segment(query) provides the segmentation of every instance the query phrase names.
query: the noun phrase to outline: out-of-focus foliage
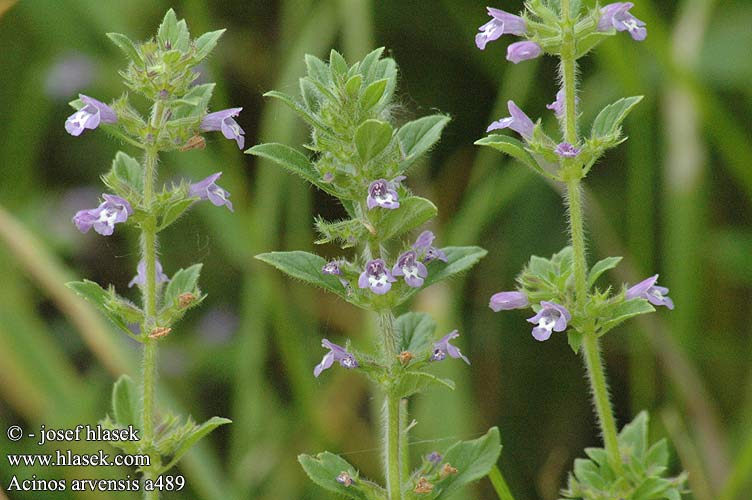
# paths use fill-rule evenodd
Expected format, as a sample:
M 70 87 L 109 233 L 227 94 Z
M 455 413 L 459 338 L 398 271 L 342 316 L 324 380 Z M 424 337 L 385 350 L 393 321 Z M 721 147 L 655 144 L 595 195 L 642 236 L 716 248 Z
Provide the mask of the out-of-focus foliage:
M 305 127 L 285 108 L 260 97 L 269 88 L 295 93 L 306 52 L 325 58 L 333 46 L 354 61 L 382 44 L 401 67 L 396 115 L 402 122 L 439 111 L 453 116 L 429 162 L 413 166 L 412 187 L 436 201 L 440 221 L 432 228 L 447 245 L 483 245 L 490 253 L 470 275 L 416 296 L 415 309 L 431 313 L 443 331 L 458 327 L 473 367 L 442 366 L 457 383 L 456 391 L 440 391 L 416 402 L 415 457 L 498 424 L 504 448 L 500 466 L 516 498 L 556 499 L 573 459 L 586 447 L 599 446 L 580 362 L 560 335 L 543 344 L 533 341 L 522 314 L 494 315 L 486 306 L 491 293 L 509 288 L 530 254 L 549 255 L 567 244 L 559 193 L 520 165 L 472 145 L 491 121 L 503 117 L 507 98 L 542 116 L 556 92 L 552 59 L 513 66 L 504 60 L 505 43 L 491 44 L 482 55 L 472 41 L 477 28 L 487 20 L 483 2 L 452 0 L 407 2 L 354 0 L 117 2 L 30 0 L 6 7 L 0 1 L 0 173 L 0 430 L 17 423 L 33 432 L 41 423 L 56 429 L 95 422 L 108 408 L 110 386 L 122 372 L 138 377 L 137 349 L 61 286 L 76 275 L 114 284 L 125 294 L 137 262 L 133 231 L 107 239 L 77 233 L 69 218 L 99 194 L 94 186 L 118 147 L 95 132 L 73 139 L 62 127 L 78 91 L 108 99 L 117 97 L 123 56 L 103 33 L 126 33 L 144 39 L 170 6 L 198 32 L 227 28 L 222 45 L 202 69 L 219 83 L 215 95 L 217 109 L 240 102 L 248 146 L 264 141 L 305 143 Z M 677 307 L 612 331 L 604 345 L 619 422 L 623 425 L 644 408 L 651 412 L 651 443 L 667 436 L 678 453 L 669 460 L 673 470 L 689 470 L 689 484 L 698 500 L 746 498 L 752 490 L 752 313 L 752 145 L 749 41 L 752 9 L 746 0 L 637 1 L 633 13 L 648 23 L 649 37 L 640 44 L 614 36 L 583 61 L 581 103 L 584 123 L 590 123 L 599 109 L 623 95 L 646 95 L 622 126 L 630 141 L 609 152 L 589 177 L 587 208 L 591 264 L 608 254 L 626 256 L 614 281 L 634 282 L 657 271 Z M 371 432 L 375 411 L 366 384 L 342 370 L 319 382 L 310 373 L 322 354 L 317 343 L 325 336 L 367 341 L 370 324 L 357 310 L 284 279 L 251 257 L 257 253 L 283 249 L 311 249 L 315 236 L 312 215 L 340 218 L 342 208 L 271 163 L 240 154 L 232 143 L 215 136 L 205 150 L 164 158 L 163 179 L 200 178 L 221 168 L 224 186 L 234 194 L 235 214 L 197 206 L 198 218 L 180 220 L 164 231 L 161 259 L 168 274 L 199 259 L 206 263 L 202 274 L 203 308 L 191 311 L 166 343 L 160 361 L 164 403 L 191 414 L 198 422 L 218 413 L 234 420 L 180 462 L 190 490 L 172 498 L 322 499 L 323 491 L 308 483 L 295 457 L 323 449 L 338 450 L 367 477 L 380 477 L 379 437 Z M 12 475 L 57 478 L 125 476 L 126 469 L 15 468 L 0 466 L 0 484 L 6 488 Z M 2 438 L 0 453 L 40 451 L 31 439 L 14 444 Z M 478 490 L 478 498 L 493 497 L 486 482 Z M 82 441 L 73 448 L 92 453 L 96 447 Z M 493 5 L 514 12 L 521 2 Z M 12 494 L 10 498 L 39 498 L 38 493 Z M 72 492 L 59 498 L 94 498 Z

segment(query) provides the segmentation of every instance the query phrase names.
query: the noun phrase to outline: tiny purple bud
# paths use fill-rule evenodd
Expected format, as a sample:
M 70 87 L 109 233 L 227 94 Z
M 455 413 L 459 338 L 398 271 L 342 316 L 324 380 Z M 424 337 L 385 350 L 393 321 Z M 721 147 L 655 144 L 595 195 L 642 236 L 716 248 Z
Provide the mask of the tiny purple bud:
M 498 129 L 510 128 L 521 135 L 525 139 L 529 140 L 533 137 L 534 124 L 530 118 L 510 99 L 508 102 L 509 117 L 503 118 L 490 124 L 486 131 L 489 132 Z
M 218 186 L 215 182 L 223 174 L 219 172 L 189 186 L 189 196 L 204 200 L 208 199 L 214 206 L 226 206 L 232 213 L 233 207 L 229 199 L 230 193 Z
M 475 37 L 475 41 L 476 45 L 480 50 L 484 50 L 488 42 L 496 40 L 505 34 L 522 35 L 526 32 L 526 24 L 524 19 L 519 16 L 508 13 L 499 9 L 487 7 L 488 14 L 493 18 L 479 28 L 479 32 Z
M 456 338 L 460 335 L 456 329 L 445 336 L 438 342 L 434 344 L 434 349 L 430 359 L 432 361 L 441 361 L 445 359 L 447 355 L 453 358 L 462 358 L 468 365 L 470 363 L 467 357 L 462 354 L 459 348 L 449 343 L 449 341 Z
M 378 206 L 379 207 L 387 209 L 395 209 L 400 206 L 397 190 L 396 192 L 394 182 L 389 182 L 384 179 L 379 179 L 371 183 L 368 188 L 368 194 L 366 202 L 369 210 Z
M 133 214 L 133 210 L 128 201 L 118 196 L 107 194 L 103 194 L 104 201 L 97 208 L 78 211 L 73 218 L 73 222 L 82 233 L 86 233 L 93 227 L 96 232 L 105 236 L 113 235 L 115 224 L 125 222 L 129 216 Z
M 656 286 L 658 275 L 656 274 L 629 288 L 626 293 L 626 300 L 641 298 L 648 300 L 651 304 L 659 306 L 664 306 L 671 310 L 674 310 L 674 302 L 666 295 L 670 292 L 668 288 L 660 286 Z
M 343 471 L 339 473 L 335 479 L 338 482 L 342 484 L 346 487 L 350 487 L 353 484 L 354 480 L 350 474 L 346 471 Z
M 530 41 L 522 41 L 513 43 L 508 46 L 506 59 L 516 64 L 522 61 L 537 58 L 542 54 L 542 49 L 536 42 Z
M 436 450 L 425 456 L 426 461 L 427 461 L 435 465 L 436 465 L 440 464 L 443 459 L 443 456 L 438 452 Z
M 525 294 L 517 291 L 507 291 L 503 292 L 499 292 L 493 295 L 490 300 L 489 306 L 494 312 L 498 312 L 502 310 L 508 310 L 524 308 L 529 306 L 529 301 Z
M 135 285 L 144 286 L 146 282 L 146 264 L 144 260 L 141 260 L 137 266 L 137 275 L 129 282 L 128 287 L 130 288 Z M 162 265 L 158 259 L 155 263 L 156 281 L 157 284 L 168 282 L 169 280 L 168 276 L 164 274 Z
M 567 329 L 567 322 L 571 320 L 571 316 L 567 309 L 560 305 L 552 302 L 542 301 L 540 311 L 534 316 L 528 319 L 527 321 L 534 324 L 539 324 L 531 330 L 533 337 L 539 341 L 544 341 L 551 337 L 552 331 L 561 332 Z
M 349 369 L 357 368 L 359 365 L 354 356 L 342 347 L 327 340 L 328 339 L 322 339 L 322 347 L 329 349 L 329 351 L 323 358 L 321 362 L 315 367 L 313 372 L 315 377 L 317 377 L 325 370 L 331 367 L 336 360 L 343 367 Z
M 606 5 L 601 8 L 601 16 L 598 23 L 598 31 L 605 32 L 615 29 L 617 31 L 628 31 L 633 39 L 637 41 L 644 41 L 647 35 L 646 24 L 628 12 L 635 5 L 631 2 L 619 2 Z
M 435 238 L 435 235 L 430 231 L 426 230 L 419 235 L 412 247 L 416 251 L 419 258 L 421 260 L 425 263 L 431 262 L 433 260 L 440 260 L 444 262 L 448 262 L 446 254 L 440 249 L 432 245 Z
M 370 260 L 366 265 L 365 270 L 359 275 L 358 285 L 360 289 L 370 288 L 372 292 L 381 295 L 386 294 L 391 288 L 391 283 L 398 281 L 392 275 L 386 267 L 384 260 L 380 259 Z
M 339 263 L 336 261 L 331 261 L 323 266 L 322 271 L 323 274 L 332 275 L 341 275 L 342 273 L 339 267 Z
M 226 139 L 235 140 L 240 150 L 244 148 L 244 131 L 234 119 L 233 117 L 238 116 L 243 107 L 227 109 L 211 113 L 204 117 L 200 125 L 201 131 L 221 131 Z
M 86 105 L 66 119 L 65 125 L 66 131 L 73 136 L 78 136 L 82 134 L 85 129 L 96 129 L 102 123 L 106 123 L 111 124 L 117 122 L 117 116 L 114 110 L 107 105 L 95 99 L 79 93 L 79 97 L 83 102 Z
M 554 151 L 558 155 L 565 158 L 574 158 L 580 153 L 580 149 L 567 142 L 563 142 L 558 144 Z
M 423 263 L 417 260 L 417 253 L 411 250 L 404 253 L 399 257 L 392 270 L 393 276 L 403 276 L 408 286 L 418 288 L 422 286 L 428 273 L 427 269 Z

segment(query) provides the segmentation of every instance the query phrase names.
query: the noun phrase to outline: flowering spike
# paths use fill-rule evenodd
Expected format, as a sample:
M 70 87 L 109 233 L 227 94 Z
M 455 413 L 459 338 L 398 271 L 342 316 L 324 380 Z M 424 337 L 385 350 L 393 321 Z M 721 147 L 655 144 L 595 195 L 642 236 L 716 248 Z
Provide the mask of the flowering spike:
M 671 310 L 674 310 L 674 303 L 667 295 L 670 289 L 660 286 L 655 286 L 659 275 L 656 274 L 629 288 L 626 293 L 626 299 L 642 298 L 648 300 L 651 304 L 659 306 L 664 306 Z
M 397 281 L 388 270 L 383 259 L 376 259 L 370 261 L 366 264 L 365 269 L 359 276 L 358 285 L 360 289 L 370 288 L 372 292 L 381 295 L 385 294 L 391 289 L 392 283 Z
M 629 11 L 634 5 L 632 2 L 619 2 L 606 5 L 601 10 L 601 16 L 598 23 L 598 31 L 605 32 L 615 29 L 617 31 L 628 31 L 633 39 L 637 41 L 644 41 L 647 35 L 646 24 L 632 15 Z
M 521 135 L 524 138 L 528 140 L 532 139 L 534 127 L 534 124 L 530 118 L 510 99 L 507 104 L 510 116 L 496 121 L 490 124 L 486 131 L 488 132 L 499 129 L 510 128 Z
M 133 209 L 128 201 L 116 195 L 103 194 L 104 201 L 97 208 L 78 211 L 73 218 L 73 222 L 82 233 L 86 233 L 93 227 L 96 232 L 104 236 L 108 236 L 113 234 L 115 224 L 125 222 L 129 216 L 133 214 Z
M 102 123 L 107 123 L 109 124 L 117 122 L 117 116 L 114 110 L 107 105 L 95 99 L 79 93 L 79 98 L 84 102 L 85 106 L 67 118 L 65 125 L 66 131 L 73 136 L 78 136 L 82 134 L 85 129 L 96 129 Z
M 417 253 L 412 250 L 404 253 L 399 257 L 392 270 L 393 276 L 403 276 L 408 286 L 418 288 L 422 286 L 428 273 L 427 269 L 423 263 L 417 260 Z
M 488 15 L 493 18 L 479 28 L 479 32 L 475 37 L 476 46 L 481 50 L 485 49 L 487 43 L 496 40 L 505 34 L 522 35 L 526 33 L 526 24 L 524 19 L 519 16 L 495 8 L 487 7 Z
M 489 302 L 489 306 L 494 312 L 498 312 L 502 310 L 507 310 L 524 308 L 529 306 L 529 301 L 525 294 L 517 291 L 507 291 L 503 292 L 498 292 L 492 296 Z
M 243 149 L 244 145 L 244 131 L 234 119 L 240 112 L 244 108 L 241 107 L 237 108 L 231 108 L 211 113 L 205 116 L 200 125 L 201 131 L 221 131 L 225 138 L 236 141 L 239 149 Z
M 383 179 L 375 180 L 369 185 L 367 198 L 366 201 L 369 210 L 378 206 L 382 208 L 391 209 L 395 209 L 399 207 L 398 194 L 395 189 L 394 183 L 391 183 Z
M 329 349 L 329 352 L 325 355 L 320 363 L 315 367 L 313 372 L 315 377 L 317 377 L 325 370 L 331 367 L 336 360 L 343 367 L 349 369 L 357 368 L 359 365 L 357 361 L 352 354 L 342 347 L 327 340 L 328 339 L 322 339 L 322 347 Z
M 204 200 L 208 199 L 214 206 L 226 206 L 232 213 L 233 207 L 229 199 L 230 193 L 218 186 L 215 182 L 222 174 L 220 171 L 196 183 L 190 185 L 189 190 L 189 196 Z
M 571 320 L 571 316 L 567 309 L 560 305 L 552 302 L 542 301 L 540 304 L 542 309 L 534 316 L 528 319 L 527 321 L 534 324 L 539 324 L 531 330 L 533 337 L 539 341 L 544 341 L 551 337 L 552 331 L 561 332 L 567 329 L 567 322 Z
M 530 41 L 521 41 L 513 43 L 508 46 L 506 59 L 515 64 L 527 60 L 533 59 L 539 57 L 542 53 L 542 48 L 536 42 Z
M 137 275 L 129 282 L 128 287 L 130 288 L 135 285 L 144 286 L 146 282 L 146 264 L 144 260 L 141 260 L 137 266 Z M 156 284 L 164 283 L 169 281 L 168 275 L 164 274 L 162 265 L 160 261 L 156 259 L 155 264 Z
M 469 366 L 470 362 L 469 359 L 461 353 L 460 349 L 448 342 L 453 339 L 457 338 L 460 335 L 456 329 L 445 336 L 438 342 L 434 344 L 434 349 L 430 359 L 432 361 L 441 361 L 445 359 L 447 355 L 453 358 L 460 358 L 466 362 Z

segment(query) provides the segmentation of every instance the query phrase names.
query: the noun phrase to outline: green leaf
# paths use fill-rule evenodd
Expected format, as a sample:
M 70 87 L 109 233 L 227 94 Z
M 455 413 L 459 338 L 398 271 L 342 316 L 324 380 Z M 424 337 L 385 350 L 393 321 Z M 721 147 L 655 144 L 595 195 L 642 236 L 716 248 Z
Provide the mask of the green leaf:
M 116 423 L 123 427 L 130 425 L 135 425 L 139 421 L 140 409 L 140 398 L 138 389 L 132 379 L 127 375 L 121 375 L 121 377 L 117 380 L 113 386 L 112 397 L 112 402 L 113 416 Z
M 178 303 L 180 294 L 190 293 L 199 298 L 200 293 L 197 286 L 203 264 L 198 263 L 193 265 L 186 269 L 181 269 L 176 272 L 170 280 L 165 291 L 163 302 L 166 308 Z
M 194 200 L 189 198 L 175 201 L 167 205 L 163 210 L 157 230 L 158 232 L 163 230 L 168 227 L 178 219 L 194 202 Z
M 355 144 L 361 159 L 366 162 L 376 157 L 388 146 L 391 141 L 393 133 L 393 129 L 391 125 L 379 120 L 371 119 L 365 121 L 356 129 L 355 136 Z
M 654 312 L 655 309 L 647 300 L 638 298 L 617 303 L 617 304 L 605 307 L 600 312 L 601 319 L 598 329 L 598 336 L 603 335 L 623 322 L 630 318 L 643 314 Z
M 124 198 L 134 201 L 139 200 L 143 190 L 143 168 L 139 162 L 125 153 L 118 151 L 114 160 L 110 171 L 102 177 L 103 182 L 118 195 Z
M 343 78 L 347 75 L 349 68 L 344 58 L 340 53 L 333 49 L 332 49 L 330 53 L 329 65 L 333 79 L 336 76 Z
M 446 247 L 441 249 L 447 256 L 447 264 L 437 260 L 432 261 L 428 267 L 428 276 L 424 282 L 424 288 L 438 282 L 452 277 L 468 270 L 480 261 L 487 254 L 487 250 L 474 246 L 466 247 Z M 420 289 L 411 288 L 401 300 L 404 300 L 415 294 Z
M 483 436 L 475 440 L 458 442 L 447 450 L 444 456 L 444 462 L 450 464 L 458 470 L 457 474 L 451 475 L 436 485 L 441 488 L 441 494 L 436 498 L 446 498 L 450 496 L 462 487 L 467 484 L 480 479 L 487 475 L 498 459 L 502 449 L 498 427 L 493 427 Z
M 177 464 L 184 454 L 188 452 L 192 446 L 219 426 L 232 423 L 230 419 L 215 416 L 210 419 L 199 426 L 195 426 L 179 443 L 169 463 L 163 466 L 157 474 L 161 474 L 167 471 L 176 464 Z
M 479 140 L 475 141 L 474 145 L 487 146 L 499 150 L 518 160 L 531 169 L 543 176 L 553 180 L 558 178 L 542 168 L 536 160 L 525 148 L 523 142 L 508 136 L 496 134 L 492 134 Z
M 143 66 L 144 64 L 143 60 L 135 44 L 125 35 L 112 32 L 114 33 L 107 33 L 107 37 L 124 52 L 127 58 L 138 65 Z
M 331 76 L 327 64 L 317 57 L 306 53 L 305 58 L 305 62 L 307 69 L 307 73 L 310 78 L 322 84 L 327 85 L 331 84 Z
M 635 96 L 621 99 L 607 106 L 598 114 L 593 123 L 591 134 L 593 139 L 604 139 L 611 140 L 619 137 L 619 129 L 620 125 L 637 103 L 643 99 L 643 96 Z
M 646 455 L 645 460 L 645 464 L 649 467 L 667 467 L 669 460 L 669 453 L 668 444 L 665 438 L 658 441 L 658 442 L 651 446 Z
M 599 261 L 593 265 L 588 275 L 587 284 L 588 288 L 592 288 L 595 283 L 600 276 L 606 271 L 616 267 L 622 259 L 622 257 L 609 257 Z
M 575 354 L 578 354 L 583 341 L 583 334 L 571 328 L 566 331 L 567 335 L 568 344 Z
M 647 412 L 641 411 L 630 423 L 625 425 L 618 435 L 619 448 L 621 453 L 626 453 L 635 460 L 641 461 L 648 447 L 648 423 L 649 417 Z
M 357 98 L 363 81 L 362 75 L 356 74 L 349 78 L 345 85 L 345 90 L 348 95 L 353 98 Z
M 226 29 L 222 29 L 203 34 L 195 40 L 195 48 L 194 61 L 200 61 L 207 57 L 216 45 L 219 39 L 224 33 Z
M 429 200 L 419 197 L 411 196 L 400 201 L 400 207 L 394 210 L 380 210 L 374 218 L 373 222 L 380 240 L 385 241 L 399 236 L 423 224 L 437 215 L 437 207 Z
M 302 251 L 291 251 L 289 252 L 273 252 L 256 255 L 255 258 L 273 266 L 292 277 L 321 288 L 345 298 L 345 291 L 343 286 L 335 276 L 322 274 L 322 269 L 326 262 L 324 259 L 317 255 Z
M 264 97 L 272 97 L 280 100 L 292 110 L 312 126 L 323 133 L 331 135 L 329 128 L 312 113 L 310 112 L 303 106 L 293 98 L 283 93 L 276 91 L 269 91 L 264 94 Z
M 411 312 L 399 316 L 395 321 L 394 325 L 400 351 L 409 351 L 415 355 L 429 350 L 437 324 L 428 314 L 424 313 Z
M 397 137 L 400 147 L 402 155 L 402 160 L 399 166 L 399 171 L 404 172 L 419 158 L 438 142 L 444 128 L 449 122 L 450 118 L 445 115 L 438 114 L 420 118 L 407 123 L 401 127 L 397 133 Z
M 327 490 L 349 499 L 364 500 L 384 500 L 386 492 L 379 486 L 359 476 L 359 472 L 349 463 L 337 455 L 327 452 L 323 452 L 313 456 L 302 454 L 298 456 L 298 460 L 309 477 L 314 483 Z M 336 480 L 337 476 L 344 471 L 354 480 L 350 486 L 346 486 Z
M 390 58 L 386 58 L 380 60 L 375 63 L 372 78 L 369 80 L 387 79 L 387 84 L 381 102 L 384 103 L 388 103 L 392 98 L 396 86 L 397 72 L 397 67 L 395 61 Z
M 582 37 L 578 37 L 577 41 L 575 58 L 578 59 L 585 55 L 601 42 L 612 35 L 611 33 L 594 31 Z
M 66 286 L 95 306 L 116 326 L 134 339 L 139 339 L 130 329 L 124 319 L 110 308 L 108 304 L 111 299 L 111 294 L 96 283 L 88 280 L 70 282 L 66 283 Z
M 382 98 L 388 82 L 386 79 L 381 79 L 370 84 L 364 91 L 360 99 L 360 106 L 363 111 L 367 111 L 374 107 Z
M 164 47 L 168 41 L 170 45 L 174 46 L 177 42 L 179 31 L 177 18 L 174 11 L 171 7 L 165 15 L 162 22 L 159 27 L 157 37 Z
M 632 500 L 657 500 L 665 498 L 662 494 L 667 490 L 672 487 L 673 483 L 669 480 L 655 477 L 649 477 L 634 491 L 631 497 Z
M 380 58 L 384 51 L 384 47 L 381 47 L 374 50 L 365 56 L 360 63 L 359 70 L 364 76 L 366 82 L 373 82 L 377 79 L 374 76 L 376 68 L 377 62 Z
M 439 377 L 427 372 L 414 370 L 416 371 L 405 371 L 400 374 L 400 378 L 396 390 L 398 397 L 405 398 L 417 393 L 423 392 L 435 385 L 440 385 L 452 390 L 456 389 L 453 381 Z

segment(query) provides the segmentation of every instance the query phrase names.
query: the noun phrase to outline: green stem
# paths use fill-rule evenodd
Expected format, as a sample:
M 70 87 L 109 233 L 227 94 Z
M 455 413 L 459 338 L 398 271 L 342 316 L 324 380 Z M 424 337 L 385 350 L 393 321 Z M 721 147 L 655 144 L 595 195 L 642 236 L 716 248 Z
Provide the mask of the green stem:
M 401 486 L 402 458 L 400 449 L 402 444 L 400 439 L 401 433 L 400 396 L 394 391 L 394 387 L 389 387 L 386 392 L 385 413 L 384 424 L 386 485 L 389 500 L 402 500 Z M 387 364 L 394 363 L 397 355 L 396 348 L 396 338 L 394 330 L 394 318 L 391 312 L 386 312 L 379 315 L 379 331 L 382 336 L 384 345 L 384 359 Z
M 618 475 L 623 471 L 618 447 L 616 423 L 610 401 L 603 363 L 600 353 L 599 340 L 592 320 L 586 319 L 582 330 L 583 338 L 582 350 L 597 416 L 609 462 Z M 587 284 L 587 265 L 581 185 L 581 180 L 584 174 L 580 165 L 569 159 L 562 159 L 561 170 L 567 184 L 567 192 L 570 234 L 573 251 L 573 266 L 575 286 L 575 315 L 583 315 L 589 299 Z M 576 82 L 576 43 L 574 35 L 574 24 L 570 18 L 570 7 L 569 0 L 562 0 L 562 30 L 561 73 L 565 97 L 564 110 L 564 139 L 571 144 L 577 145 Z
M 514 497 L 511 492 L 500 470 L 497 465 L 494 465 L 489 473 L 489 478 L 496 493 L 499 500 L 514 500 Z
M 150 467 L 144 470 L 144 479 L 155 481 L 155 472 L 160 468 L 159 455 L 153 453 L 154 435 L 154 413 L 157 371 L 157 340 L 148 337 L 149 333 L 156 326 L 157 304 L 156 270 L 157 250 L 156 222 L 152 216 L 142 223 L 142 258 L 145 263 L 146 274 L 143 295 L 144 317 L 142 328 L 142 333 L 144 340 L 144 351 L 142 371 L 142 386 L 143 402 L 142 425 L 143 440 L 150 456 Z M 144 181 L 143 204 L 147 212 L 151 214 L 154 198 L 154 187 L 158 158 L 158 151 L 154 148 L 147 148 L 144 163 Z M 155 105 L 152 122 L 152 126 L 159 123 L 161 113 L 159 105 Z M 144 491 L 144 499 L 149 500 L 159 499 L 159 491 Z

